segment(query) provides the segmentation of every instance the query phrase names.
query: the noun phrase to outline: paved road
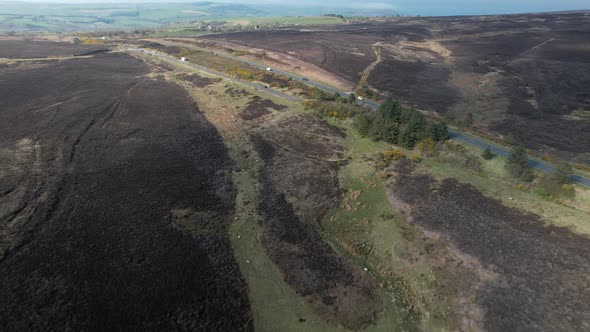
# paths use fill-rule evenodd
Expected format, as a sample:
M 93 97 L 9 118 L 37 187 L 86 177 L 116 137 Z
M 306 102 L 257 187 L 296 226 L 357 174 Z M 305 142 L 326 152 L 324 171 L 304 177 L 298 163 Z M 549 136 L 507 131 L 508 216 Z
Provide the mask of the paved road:
M 271 71 L 275 73 L 292 79 L 303 83 L 307 85 L 312 86 L 333 94 L 337 93 L 343 96 L 348 96 L 348 93 L 339 90 L 330 86 L 312 81 L 308 80 L 303 76 L 298 75 L 285 71 L 279 69 L 273 68 L 263 64 L 245 59 L 240 57 L 233 56 L 215 52 L 214 55 L 224 58 L 242 62 L 250 65 L 259 69 L 267 70 L 267 68 L 271 68 Z M 203 48 L 198 47 L 191 45 L 182 45 L 182 43 L 168 42 L 170 43 L 162 42 L 163 44 L 170 45 L 177 45 L 181 44 L 183 47 L 187 47 L 209 52 L 210 50 Z
M 256 88 L 270 94 L 293 101 L 302 101 L 301 98 L 290 95 L 268 88 L 262 84 L 247 82 L 190 62 L 183 62 L 172 56 L 160 52 L 143 50 L 144 53 L 151 54 L 172 62 L 180 63 L 204 72 L 249 86 Z M 494 154 L 506 158 L 510 155 L 510 150 L 490 143 L 482 139 L 450 129 L 449 134 L 451 138 L 476 147 L 482 149 L 489 147 Z M 301 76 L 280 70 L 272 68 L 273 73 L 285 76 L 333 94 L 336 93 L 346 97 L 348 93 L 324 84 L 308 80 Z M 533 168 L 547 173 L 551 173 L 555 171 L 555 167 L 549 164 L 535 159 L 529 158 L 528 163 Z M 215 53 L 216 55 L 222 57 L 246 63 L 260 69 L 266 70 L 267 66 L 237 57 Z M 590 179 L 579 175 L 573 175 L 571 179 L 574 183 L 590 188 Z M 358 103 L 373 109 L 377 109 L 380 105 L 379 103 L 366 99 Z M 136 52 L 141 52 L 143 49 L 135 48 L 127 49 Z
M 504 158 L 508 158 L 510 154 L 510 150 L 509 149 L 492 144 L 480 138 L 476 137 L 451 129 L 449 129 L 449 136 L 453 139 L 474 146 L 483 150 L 489 146 L 491 151 L 495 154 Z M 535 159 L 529 158 L 528 163 L 531 167 L 546 173 L 552 173 L 555 171 L 555 167 L 551 165 Z M 574 183 L 590 188 L 590 179 L 577 175 L 573 175 L 570 180 Z M 364 104 L 374 109 L 378 108 L 380 104 L 369 100 L 364 100 Z
M 478 138 L 467 134 L 455 131 L 449 130 L 450 137 L 460 141 L 482 149 L 486 149 L 489 145 L 491 151 L 495 154 L 502 157 L 507 158 L 509 157 L 510 153 L 508 149 L 489 143 Z M 529 165 L 533 168 L 547 173 L 551 173 L 555 171 L 555 167 L 551 165 L 541 161 L 535 159 L 529 158 L 528 161 Z M 579 175 L 573 175 L 571 179 L 574 183 L 590 188 L 590 179 L 583 177 Z
M 196 70 L 204 72 L 214 76 L 220 77 L 229 80 L 234 81 L 247 86 L 264 91 L 264 92 L 278 97 L 287 99 L 293 101 L 298 102 L 302 100 L 301 98 L 286 94 L 276 90 L 268 88 L 266 85 L 258 83 L 254 83 L 235 78 L 220 72 L 215 71 L 203 66 L 194 63 L 181 61 L 181 60 L 177 58 L 161 52 L 153 51 L 137 48 L 128 48 L 127 50 L 132 52 L 143 53 L 148 55 L 155 56 L 162 59 L 196 69 Z

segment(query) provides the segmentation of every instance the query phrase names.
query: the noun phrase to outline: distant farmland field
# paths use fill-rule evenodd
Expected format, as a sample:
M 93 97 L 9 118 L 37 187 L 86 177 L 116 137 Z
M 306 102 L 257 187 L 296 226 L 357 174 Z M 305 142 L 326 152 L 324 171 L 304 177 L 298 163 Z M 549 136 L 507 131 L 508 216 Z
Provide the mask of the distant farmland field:
M 3 3 L 0 7 L 0 33 L 13 32 L 62 32 L 165 27 L 172 26 L 198 24 L 204 22 L 214 22 L 226 21 L 230 24 L 275 26 L 284 25 L 336 24 L 342 21 L 338 17 L 321 16 L 331 11 L 351 16 L 358 15 L 380 15 L 384 13 L 374 13 L 359 9 L 348 9 L 343 11 L 337 8 L 312 7 L 308 8 L 285 6 L 223 4 L 210 2 L 180 3 L 156 3 L 58 4 L 38 4 L 32 5 L 24 3 Z

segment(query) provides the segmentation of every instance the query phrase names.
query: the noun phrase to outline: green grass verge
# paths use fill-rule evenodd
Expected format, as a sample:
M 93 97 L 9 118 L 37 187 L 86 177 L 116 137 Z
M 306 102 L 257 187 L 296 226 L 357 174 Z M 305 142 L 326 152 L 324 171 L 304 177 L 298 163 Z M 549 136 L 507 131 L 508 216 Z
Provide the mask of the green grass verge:
M 238 219 L 232 224 L 230 232 L 235 254 L 242 272 L 248 283 L 255 327 L 258 331 L 343 331 L 344 329 L 327 323 L 312 310 L 305 302 L 283 279 L 282 274 L 266 254 L 260 243 L 261 218 L 257 211 L 258 199 L 258 191 L 257 172 L 259 165 L 254 153 L 250 157 L 239 160 L 240 172 L 234 173 L 233 181 L 237 189 L 236 206 Z M 393 283 L 381 277 L 377 271 L 382 267 L 378 257 L 362 257 L 350 255 L 335 236 L 337 224 L 329 219 L 336 218 L 340 221 L 361 221 L 370 218 L 374 223 L 374 227 L 365 234 L 357 234 L 358 239 L 374 237 L 379 247 L 376 251 L 380 257 L 387 255 L 387 249 L 394 244 L 401 235 L 395 224 L 385 216 L 391 216 L 395 212 L 388 202 L 383 181 L 374 178 L 372 168 L 353 157 L 353 162 L 347 167 L 343 168 L 341 179 L 344 186 L 352 190 L 364 189 L 358 200 L 366 207 L 353 212 L 338 207 L 329 213 L 324 221 L 326 238 L 336 250 L 375 277 L 381 287 L 379 292 L 384 304 L 384 310 L 379 320 L 362 331 L 406 331 L 415 329 L 419 323 L 413 317 L 404 298 L 405 294 Z M 353 135 L 347 139 L 348 148 L 354 156 L 380 151 L 384 146 L 380 143 L 374 143 Z M 242 142 L 230 142 L 231 150 L 236 149 Z M 424 268 L 415 273 L 429 273 Z M 237 150 L 232 155 L 238 156 Z
M 505 159 L 498 157 L 486 161 L 481 157 L 482 172 L 473 172 L 435 158 L 425 158 L 422 163 L 436 178 L 446 178 L 451 177 L 474 186 L 488 197 L 501 200 L 505 205 L 534 213 L 540 215 L 546 222 L 560 226 L 569 227 L 572 231 L 582 234 L 590 235 L 590 191 L 580 186 L 576 187 L 576 196 L 572 199 L 565 199 L 561 202 L 546 200 L 535 194 L 533 190 L 527 189 L 535 184 L 526 184 L 524 188 L 518 188 L 519 182 L 512 178 L 504 169 Z M 469 145 L 462 144 L 466 148 L 467 153 L 480 157 L 482 150 Z M 539 171 L 538 175 L 546 175 Z
M 374 276 L 380 286 L 385 306 L 383 317 L 366 331 L 436 330 L 442 331 L 451 329 L 451 323 L 447 321 L 448 311 L 448 301 L 437 296 L 436 277 L 428 262 L 416 254 L 403 235 L 403 217 L 392 207 L 387 196 L 386 181 L 379 172 L 375 170 L 373 161 L 367 160 L 379 152 L 390 149 L 391 145 L 381 142 L 374 142 L 361 136 L 351 128 L 348 121 L 328 121 L 347 129 L 346 149 L 351 158 L 349 164 L 340 170 L 340 184 L 347 193 L 342 206 L 332 210 L 324 219 L 322 224 L 326 237 L 339 252 L 354 261 Z
M 259 225 L 261 218 L 257 213 L 256 208 L 258 200 L 256 187 L 257 181 L 253 170 L 234 173 L 234 183 L 238 189 L 237 202 L 237 214 L 239 218 L 232 224 L 230 232 L 236 258 L 239 262 L 241 271 L 249 286 L 249 296 L 253 313 L 255 331 L 336 331 L 341 330 L 327 323 L 315 314 L 299 295 L 289 285 L 284 282 L 282 274 L 266 254 L 260 242 L 261 227 Z
M 316 314 L 298 294 L 283 279 L 283 275 L 267 255 L 259 240 L 262 232 L 260 225 L 262 218 L 258 213 L 259 195 L 258 170 L 261 165 L 256 154 L 253 150 L 246 135 L 238 132 L 233 132 L 223 138 L 229 148 L 233 159 L 238 163 L 240 170 L 233 173 L 232 178 L 237 193 L 236 200 L 236 219 L 232 224 L 229 232 L 236 259 L 249 288 L 249 297 L 251 305 L 255 330 L 260 331 L 342 331 L 342 329 L 329 324 Z M 240 85 L 224 82 L 211 86 L 190 91 L 202 111 L 214 124 L 217 111 L 230 104 L 239 105 L 246 103 L 249 97 L 244 97 L 244 100 L 237 100 L 224 93 L 226 87 L 241 89 Z M 287 102 L 271 97 L 270 99 L 290 106 L 290 111 L 302 111 L 301 105 Z M 222 135 L 229 132 L 221 130 Z M 248 89 L 252 94 L 257 91 Z M 268 97 L 262 93 L 263 98 Z M 241 153 L 248 150 L 247 154 Z

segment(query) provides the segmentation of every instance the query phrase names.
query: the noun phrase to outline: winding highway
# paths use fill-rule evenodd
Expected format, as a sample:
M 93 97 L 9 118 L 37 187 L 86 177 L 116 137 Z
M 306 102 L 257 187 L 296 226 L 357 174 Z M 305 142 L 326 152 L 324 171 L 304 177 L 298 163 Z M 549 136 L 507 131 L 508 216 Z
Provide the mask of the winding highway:
M 298 102 L 304 99 L 294 96 L 269 88 L 265 84 L 254 83 L 235 78 L 230 76 L 190 62 L 186 62 L 162 52 L 145 50 L 140 48 L 130 47 L 127 51 L 142 53 L 161 58 L 168 61 L 181 64 L 209 74 L 215 76 L 227 79 L 265 92 L 272 95 L 292 101 Z M 492 153 L 504 158 L 508 158 L 510 154 L 510 150 L 488 142 L 480 138 L 457 131 L 449 128 L 449 136 L 453 139 L 473 146 L 482 149 L 489 147 Z M 273 68 L 270 70 L 276 74 L 291 78 L 304 84 L 315 87 L 329 93 L 333 94 L 337 93 L 345 97 L 350 94 L 324 84 L 308 80 L 307 78 L 288 72 Z M 547 173 L 551 173 L 555 171 L 555 167 L 550 164 L 544 162 L 533 158 L 528 158 L 528 162 L 531 167 L 537 170 Z M 269 67 L 263 64 L 233 56 L 223 54 L 215 53 L 215 55 L 225 58 L 246 63 L 259 69 L 265 70 Z M 590 188 L 590 178 L 575 174 L 571 178 L 571 182 L 585 187 Z M 377 109 L 380 105 L 379 103 L 366 99 L 358 102 L 372 109 Z

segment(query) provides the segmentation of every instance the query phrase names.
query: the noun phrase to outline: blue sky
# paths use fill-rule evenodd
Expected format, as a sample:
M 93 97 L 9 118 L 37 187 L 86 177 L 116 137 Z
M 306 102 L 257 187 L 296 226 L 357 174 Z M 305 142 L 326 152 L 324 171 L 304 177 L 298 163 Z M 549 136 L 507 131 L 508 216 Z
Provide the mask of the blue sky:
M 247 3 L 290 6 L 312 6 L 347 9 L 354 8 L 360 8 L 371 9 L 382 8 L 388 11 L 394 10 L 405 15 L 422 15 L 426 16 L 437 15 L 467 15 L 530 12 L 555 11 L 586 9 L 590 9 L 590 0 L 363 0 L 299 0 L 295 1 L 285 0 L 209 0 L 216 2 L 249 4 Z M 106 3 L 110 2 L 119 3 L 127 2 L 131 3 L 146 2 L 182 2 L 205 1 L 202 0 L 77 0 L 23 0 L 30 2 L 90 3 Z
M 251 2 L 273 4 L 290 4 L 326 6 L 335 7 L 341 6 L 346 7 L 380 6 L 386 8 L 393 8 L 405 14 L 422 15 L 445 15 L 478 14 L 512 13 L 525 12 L 558 11 L 584 9 L 590 9 L 590 0 L 364 0 L 323 0 L 319 1 L 315 0 L 301 0 L 295 1 L 273 0 L 242 0 L 245 2 Z M 223 0 L 221 1 L 235 2 L 231 0 Z
M 400 1 L 390 1 L 400 11 L 414 14 L 429 15 L 445 15 L 468 14 L 486 14 L 527 12 L 556 11 L 584 9 L 590 9 L 590 0 L 446 0 L 402 0 Z

